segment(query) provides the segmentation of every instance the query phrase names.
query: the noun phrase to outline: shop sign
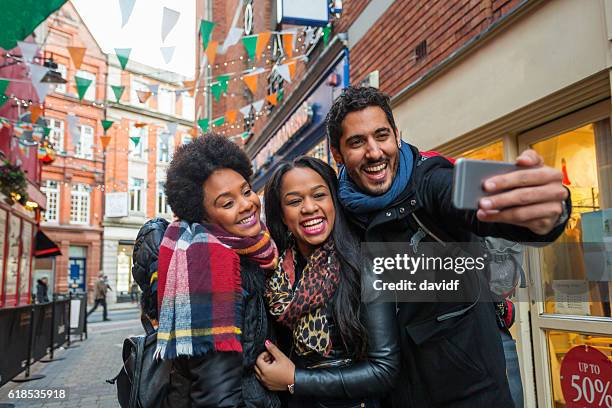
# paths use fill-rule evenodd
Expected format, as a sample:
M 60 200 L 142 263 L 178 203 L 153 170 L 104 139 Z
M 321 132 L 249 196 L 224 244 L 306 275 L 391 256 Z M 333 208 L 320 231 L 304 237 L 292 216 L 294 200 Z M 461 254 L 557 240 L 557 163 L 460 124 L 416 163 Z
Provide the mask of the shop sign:
M 312 106 L 308 102 L 304 102 L 300 107 L 285 123 L 275 134 L 261 151 L 255 156 L 254 163 L 256 169 L 260 168 L 267 162 L 271 160 L 275 153 L 279 151 L 289 140 L 312 122 L 313 112 Z
M 105 193 L 105 217 L 123 217 L 128 216 L 128 192 L 117 192 L 115 193 Z
M 568 408 L 601 407 L 612 408 L 612 363 L 607 356 L 592 346 L 581 345 L 570 349 L 563 359 L 561 366 L 560 376 L 563 395 Z
M 298 25 L 309 26 L 326 26 L 330 20 L 328 0 L 312 0 L 308 1 L 298 0 L 277 0 L 277 17 L 278 23 Z

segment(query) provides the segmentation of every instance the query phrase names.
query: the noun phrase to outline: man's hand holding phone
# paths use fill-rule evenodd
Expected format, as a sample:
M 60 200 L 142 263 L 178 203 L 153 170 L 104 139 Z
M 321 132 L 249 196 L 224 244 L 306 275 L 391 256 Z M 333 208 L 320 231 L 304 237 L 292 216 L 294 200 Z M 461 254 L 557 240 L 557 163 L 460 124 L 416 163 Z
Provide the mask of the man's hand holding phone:
M 563 176 L 561 171 L 544 165 L 543 158 L 533 150 L 526 150 L 516 159 L 516 165 L 518 169 L 486 178 L 482 183 L 483 197 L 479 198 L 478 203 L 477 216 L 479 220 L 486 222 L 497 222 L 511 224 L 526 227 L 536 234 L 544 235 L 550 232 L 557 224 L 564 211 L 564 202 L 567 198 L 569 193 L 562 183 Z

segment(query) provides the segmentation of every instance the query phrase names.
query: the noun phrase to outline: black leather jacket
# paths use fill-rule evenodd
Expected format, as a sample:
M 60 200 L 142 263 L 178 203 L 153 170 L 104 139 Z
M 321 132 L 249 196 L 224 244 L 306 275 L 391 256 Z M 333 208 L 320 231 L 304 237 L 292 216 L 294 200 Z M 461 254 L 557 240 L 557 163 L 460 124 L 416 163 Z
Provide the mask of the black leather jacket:
M 269 325 L 263 297 L 264 272 L 253 263 L 241 257 L 241 266 L 242 286 L 245 293 L 243 312 L 242 340 L 243 352 L 218 352 L 194 358 L 179 358 L 173 361 L 169 394 L 164 406 L 171 407 L 227 408 L 232 407 L 265 408 L 279 408 L 280 403 L 276 394 L 268 391 L 257 381 L 254 372 L 254 367 L 257 356 L 266 349 L 264 343 L 269 336 Z
M 332 360 L 337 362 L 347 358 L 347 353 L 343 346 L 334 347 L 329 357 L 318 356 L 318 360 L 301 358 L 296 358 L 295 385 L 295 395 L 299 397 L 336 398 L 345 399 L 370 398 L 381 398 L 392 389 L 399 373 L 400 361 L 400 352 L 395 308 L 395 304 L 389 303 L 370 303 L 362 305 L 362 318 L 367 334 L 367 352 L 366 359 L 348 364 L 340 367 L 318 368 L 305 368 Z M 334 343 L 333 339 L 339 337 L 332 325 L 332 344 L 342 345 L 341 340 Z

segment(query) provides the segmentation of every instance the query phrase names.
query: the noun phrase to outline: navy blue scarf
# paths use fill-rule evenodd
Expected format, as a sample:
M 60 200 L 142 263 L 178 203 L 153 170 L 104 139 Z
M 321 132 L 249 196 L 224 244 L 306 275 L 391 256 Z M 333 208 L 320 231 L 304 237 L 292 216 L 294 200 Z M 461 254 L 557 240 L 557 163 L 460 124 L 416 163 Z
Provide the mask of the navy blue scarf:
M 359 219 L 363 221 L 369 213 L 381 210 L 391 205 L 404 190 L 410 180 L 413 167 L 413 152 L 408 144 L 402 142 L 399 152 L 399 158 L 398 168 L 392 184 L 389 190 L 382 195 L 374 196 L 363 192 L 351 179 L 344 166 L 341 167 L 339 177 L 339 198 L 344 208 Z

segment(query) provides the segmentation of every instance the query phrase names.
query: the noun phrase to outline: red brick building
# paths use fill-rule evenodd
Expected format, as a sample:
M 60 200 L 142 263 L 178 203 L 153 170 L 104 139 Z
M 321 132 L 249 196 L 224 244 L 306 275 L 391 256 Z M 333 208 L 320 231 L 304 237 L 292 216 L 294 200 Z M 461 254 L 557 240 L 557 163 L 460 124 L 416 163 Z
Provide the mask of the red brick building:
M 71 2 L 67 2 L 55 13 L 50 16 L 39 30 L 47 38 L 42 51 L 58 65 L 57 70 L 68 83 L 56 87 L 54 92 L 47 96 L 45 104 L 45 116 L 51 129 L 50 140 L 57 153 L 55 161 L 43 169 L 42 184 L 48 203 L 42 224 L 44 230 L 52 240 L 59 245 L 63 255 L 52 259 L 39 260 L 36 265 L 36 275 L 49 276 L 54 292 L 65 292 L 69 289 L 82 293 L 95 284 L 101 263 L 102 221 L 103 208 L 102 204 L 104 179 L 103 156 L 99 138 L 103 131 L 100 120 L 104 118 L 105 85 L 107 70 L 106 56 L 101 50 Z M 92 81 L 83 99 L 79 102 L 75 80 L 76 75 Z M 67 47 L 82 47 L 86 49 L 81 66 L 77 69 Z M 76 118 L 74 128 L 70 129 L 69 117 Z

